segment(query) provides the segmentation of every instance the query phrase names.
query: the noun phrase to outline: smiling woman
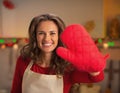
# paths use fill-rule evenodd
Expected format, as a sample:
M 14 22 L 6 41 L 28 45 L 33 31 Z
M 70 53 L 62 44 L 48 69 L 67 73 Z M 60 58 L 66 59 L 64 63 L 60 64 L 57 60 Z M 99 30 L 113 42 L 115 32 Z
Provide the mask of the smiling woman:
M 14 77 L 12 86 L 11 93 L 69 93 L 69 91 L 72 85 L 76 83 L 85 83 L 98 82 L 102 80 L 103 80 L 104 76 L 103 71 L 95 72 L 89 72 L 81 70 L 78 67 L 79 64 L 73 64 L 60 57 L 56 52 L 56 51 L 58 48 L 59 47 L 65 47 L 62 41 L 60 36 L 63 31 L 65 31 L 65 25 L 61 18 L 58 17 L 58 16 L 51 14 L 43 14 L 33 18 L 30 24 L 28 32 L 29 32 L 29 40 L 28 44 L 24 46 L 21 50 L 21 52 L 20 56 L 17 61 Z M 69 32 L 67 35 L 69 36 Z M 74 28 L 73 31 L 75 30 Z

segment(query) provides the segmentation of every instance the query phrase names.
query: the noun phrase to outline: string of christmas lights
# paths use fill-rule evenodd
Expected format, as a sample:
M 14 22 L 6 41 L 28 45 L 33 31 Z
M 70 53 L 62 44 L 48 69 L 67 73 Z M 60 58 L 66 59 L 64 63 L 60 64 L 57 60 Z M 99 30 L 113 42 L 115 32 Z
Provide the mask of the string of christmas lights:
M 9 47 L 18 48 L 18 46 L 27 44 L 28 43 L 28 39 L 26 38 L 0 38 L 0 48 L 2 49 L 6 49 L 4 48 Z
M 29 42 L 28 38 L 0 38 L 0 48 L 3 49 L 7 47 L 19 48 L 17 47 L 20 46 L 27 44 Z M 98 47 L 101 47 L 106 49 L 107 48 L 120 48 L 120 46 L 116 46 L 114 41 L 110 40 L 103 39 L 101 38 L 96 38 L 98 39 L 93 39 L 95 43 Z

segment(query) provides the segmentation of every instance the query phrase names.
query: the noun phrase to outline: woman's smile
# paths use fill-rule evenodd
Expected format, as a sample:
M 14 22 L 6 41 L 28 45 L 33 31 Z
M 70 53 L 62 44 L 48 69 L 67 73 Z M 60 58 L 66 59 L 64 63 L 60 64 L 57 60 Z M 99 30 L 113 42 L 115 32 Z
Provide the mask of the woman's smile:
M 43 43 L 43 46 L 48 47 L 52 46 L 52 43 Z

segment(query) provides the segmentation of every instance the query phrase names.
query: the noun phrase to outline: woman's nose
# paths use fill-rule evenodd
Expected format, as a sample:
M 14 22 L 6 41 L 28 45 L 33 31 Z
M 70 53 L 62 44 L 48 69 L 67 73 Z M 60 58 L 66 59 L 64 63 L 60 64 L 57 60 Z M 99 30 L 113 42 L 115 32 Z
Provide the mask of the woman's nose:
M 48 34 L 46 34 L 44 38 L 45 42 L 46 41 L 50 40 L 50 35 Z

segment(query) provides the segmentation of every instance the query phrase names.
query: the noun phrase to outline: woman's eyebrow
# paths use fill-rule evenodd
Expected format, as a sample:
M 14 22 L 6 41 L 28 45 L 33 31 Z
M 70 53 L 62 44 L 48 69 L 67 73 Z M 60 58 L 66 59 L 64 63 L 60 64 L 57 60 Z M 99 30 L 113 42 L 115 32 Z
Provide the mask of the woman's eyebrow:
M 43 31 L 36 31 L 39 32 L 45 32 Z
M 49 32 L 58 32 L 53 30 L 52 30 Z

